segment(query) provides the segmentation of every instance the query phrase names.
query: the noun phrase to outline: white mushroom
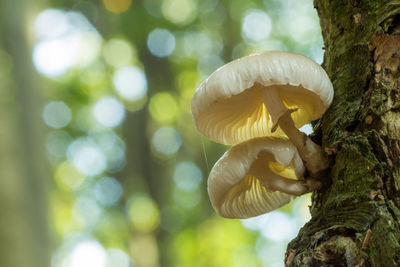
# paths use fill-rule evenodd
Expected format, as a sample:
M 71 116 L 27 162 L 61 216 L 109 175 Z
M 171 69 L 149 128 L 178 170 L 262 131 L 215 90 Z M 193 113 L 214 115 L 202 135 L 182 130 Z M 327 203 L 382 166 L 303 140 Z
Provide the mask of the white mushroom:
M 304 172 L 304 166 L 295 146 L 289 141 L 283 138 L 266 137 L 262 138 L 257 138 L 234 146 L 223 155 L 215 164 L 210 173 L 208 180 L 208 191 L 211 202 L 214 208 L 221 216 L 231 218 L 246 218 L 256 216 L 276 209 L 286 204 L 295 197 L 311 191 L 321 186 L 320 182 L 313 180 L 299 180 L 302 176 Z
M 229 63 L 221 67 L 208 77 L 197 89 L 192 101 L 192 112 L 198 131 L 213 141 L 225 144 L 236 144 L 256 137 L 269 136 L 282 136 L 286 134 L 297 148 L 311 175 L 316 177 L 320 171 L 328 168 L 328 162 L 324 156 L 320 147 L 314 143 L 303 133 L 298 130 L 301 126 L 321 117 L 333 100 L 333 86 L 323 68 L 312 60 L 300 54 L 280 51 L 270 51 L 248 56 Z

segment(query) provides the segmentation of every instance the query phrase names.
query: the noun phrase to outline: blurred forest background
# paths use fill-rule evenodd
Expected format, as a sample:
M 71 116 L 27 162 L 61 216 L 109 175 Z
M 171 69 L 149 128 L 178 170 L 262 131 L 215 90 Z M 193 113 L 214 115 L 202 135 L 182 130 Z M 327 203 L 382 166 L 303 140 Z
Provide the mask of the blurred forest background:
M 310 0 L 100 0 L 96 1 L 62 0 L 0 0 L 0 7 L 0 248 L 1 266 L 80 267 L 237 266 L 282 266 L 286 245 L 309 218 L 309 196 L 303 196 L 276 212 L 246 220 L 229 220 L 218 217 L 209 203 L 206 187 L 209 170 L 227 148 L 201 137 L 195 130 L 190 111 L 191 99 L 197 86 L 211 73 L 226 62 L 256 52 L 267 50 L 287 50 L 301 53 L 321 63 L 323 59 L 323 44 L 317 15 Z

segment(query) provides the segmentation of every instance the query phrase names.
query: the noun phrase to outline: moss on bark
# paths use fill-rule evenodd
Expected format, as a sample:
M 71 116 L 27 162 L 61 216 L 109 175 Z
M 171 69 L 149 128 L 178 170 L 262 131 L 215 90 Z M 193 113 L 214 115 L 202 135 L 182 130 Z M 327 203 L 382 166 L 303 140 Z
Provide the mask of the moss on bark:
M 350 0 L 315 0 L 314 4 L 318 11 L 325 44 L 324 66 L 334 85 L 335 95 L 332 105 L 322 120 L 315 124 L 315 141 L 320 142 L 330 154 L 330 169 L 322 189 L 314 193 L 311 210 L 312 218 L 301 230 L 298 235 L 288 246 L 286 266 L 400 266 L 400 260 L 400 72 L 400 1 Z

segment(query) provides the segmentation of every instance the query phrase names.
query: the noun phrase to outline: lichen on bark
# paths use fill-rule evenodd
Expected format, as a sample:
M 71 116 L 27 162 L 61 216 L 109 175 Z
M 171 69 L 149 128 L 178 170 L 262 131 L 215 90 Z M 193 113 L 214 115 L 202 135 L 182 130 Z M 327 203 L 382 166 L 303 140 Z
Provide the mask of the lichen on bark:
M 314 193 L 311 209 L 312 218 L 300 231 L 298 235 L 288 246 L 285 261 L 286 266 L 400 266 L 400 79 L 400 1 L 351 0 L 315 0 L 314 4 L 318 12 L 325 45 L 324 67 L 331 79 L 335 89 L 335 96 L 331 107 L 323 118 L 314 125 L 314 140 L 322 145 L 330 155 L 330 168 L 322 189 Z

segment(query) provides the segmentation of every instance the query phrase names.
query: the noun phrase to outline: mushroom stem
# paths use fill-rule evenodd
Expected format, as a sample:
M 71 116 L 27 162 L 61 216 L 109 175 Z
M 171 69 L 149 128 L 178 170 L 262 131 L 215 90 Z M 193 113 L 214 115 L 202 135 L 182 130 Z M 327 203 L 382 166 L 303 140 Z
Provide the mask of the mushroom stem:
M 253 164 L 250 173 L 256 177 L 258 177 L 261 184 L 267 188 L 272 191 L 278 191 L 295 196 L 299 196 L 312 191 L 321 187 L 321 183 L 317 180 L 312 179 L 302 180 L 296 180 L 283 177 L 273 172 L 268 166 L 268 164 Z
M 271 131 L 274 131 L 279 126 L 298 150 L 300 156 L 305 163 L 305 165 L 311 176 L 316 178 L 320 176 L 320 172 L 328 168 L 329 164 L 327 158 L 323 155 L 321 147 L 313 142 L 309 137 L 295 127 L 291 114 L 298 109 L 288 109 L 283 103 L 278 90 L 276 87 L 272 86 L 262 90 L 262 96 L 264 104 L 269 112 L 274 125 Z

